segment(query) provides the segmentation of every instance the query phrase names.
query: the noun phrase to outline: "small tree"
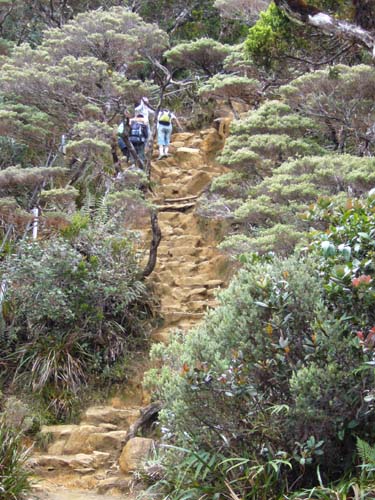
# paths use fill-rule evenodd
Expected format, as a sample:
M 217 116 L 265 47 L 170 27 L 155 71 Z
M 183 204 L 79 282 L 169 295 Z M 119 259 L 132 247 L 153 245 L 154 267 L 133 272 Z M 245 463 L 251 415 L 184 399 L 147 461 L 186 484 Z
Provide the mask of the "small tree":
M 230 48 L 214 40 L 207 38 L 203 38 L 192 42 L 179 44 L 169 50 L 164 54 L 167 59 L 168 63 L 176 68 L 183 69 L 191 69 L 200 71 L 209 76 L 212 76 L 221 69 L 225 58 L 230 52 Z

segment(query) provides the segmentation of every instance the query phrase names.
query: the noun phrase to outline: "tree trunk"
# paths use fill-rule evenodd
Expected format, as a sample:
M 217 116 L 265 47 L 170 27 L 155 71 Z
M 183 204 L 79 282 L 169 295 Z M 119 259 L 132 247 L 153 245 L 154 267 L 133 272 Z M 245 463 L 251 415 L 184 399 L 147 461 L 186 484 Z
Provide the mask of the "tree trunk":
M 145 268 L 142 273 L 142 277 L 144 278 L 150 275 L 153 271 L 155 267 L 157 258 L 157 250 L 161 240 L 162 236 L 160 228 L 158 222 L 158 214 L 156 210 L 152 210 L 151 215 L 152 239 L 150 245 L 149 259 L 147 264 Z

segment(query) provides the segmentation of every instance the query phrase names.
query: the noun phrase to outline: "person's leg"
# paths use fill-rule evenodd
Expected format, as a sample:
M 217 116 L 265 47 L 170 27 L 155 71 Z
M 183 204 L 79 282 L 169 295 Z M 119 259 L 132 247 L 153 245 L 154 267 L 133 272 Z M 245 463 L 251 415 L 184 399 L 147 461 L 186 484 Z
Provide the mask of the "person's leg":
M 159 148 L 159 155 L 158 159 L 160 159 L 163 157 L 164 147 L 164 135 L 163 128 L 160 124 L 157 129 L 157 140 Z
M 141 161 L 144 162 L 145 160 L 145 143 L 140 143 L 136 149 L 138 155 Z
M 119 137 L 118 140 L 118 145 L 120 148 L 124 156 L 128 159 L 128 150 L 124 141 L 123 138 Z
M 164 151 L 165 155 L 168 156 L 169 149 L 169 145 L 171 140 L 172 126 L 168 126 L 170 127 L 167 127 L 166 134 L 165 144 Z

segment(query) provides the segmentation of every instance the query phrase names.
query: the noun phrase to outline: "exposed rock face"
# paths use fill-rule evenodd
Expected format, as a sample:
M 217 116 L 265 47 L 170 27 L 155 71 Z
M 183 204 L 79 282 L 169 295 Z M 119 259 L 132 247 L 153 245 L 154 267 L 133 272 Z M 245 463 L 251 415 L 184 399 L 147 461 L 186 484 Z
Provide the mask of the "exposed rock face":
M 134 471 L 141 468 L 142 464 L 149 456 L 151 452 L 154 447 L 154 443 L 153 439 L 136 437 L 129 440 L 125 446 L 120 456 L 119 461 L 120 467 L 122 471 L 126 473 Z

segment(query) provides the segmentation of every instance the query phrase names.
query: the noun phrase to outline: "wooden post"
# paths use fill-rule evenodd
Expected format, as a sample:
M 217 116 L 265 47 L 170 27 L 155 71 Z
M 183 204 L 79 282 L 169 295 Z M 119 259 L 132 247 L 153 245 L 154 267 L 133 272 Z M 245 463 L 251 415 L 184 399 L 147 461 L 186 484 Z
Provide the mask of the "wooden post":
M 38 232 L 39 214 L 39 209 L 37 208 L 33 208 L 32 211 L 34 217 L 32 229 L 32 239 L 35 240 L 37 239 Z
M 7 290 L 7 282 L 6 280 L 2 280 L 0 286 L 0 305 L 1 305 L 4 299 L 5 294 Z

